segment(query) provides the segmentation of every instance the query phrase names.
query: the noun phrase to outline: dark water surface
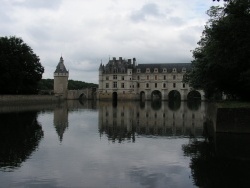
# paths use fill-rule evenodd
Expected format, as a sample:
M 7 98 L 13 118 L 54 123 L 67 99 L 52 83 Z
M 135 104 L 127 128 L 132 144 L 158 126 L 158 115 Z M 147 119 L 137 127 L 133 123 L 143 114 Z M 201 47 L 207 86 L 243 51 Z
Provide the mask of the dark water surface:
M 210 110 L 205 103 L 192 104 L 184 102 L 175 102 L 171 103 L 165 102 L 151 103 L 127 102 L 114 104 L 107 102 L 96 103 L 89 101 L 80 103 L 76 101 L 67 101 L 69 102 L 53 105 L 5 106 L 0 107 L 0 187 L 139 187 L 249 187 L 250 183 L 250 143 L 248 134 L 241 135 L 213 134 L 215 121 L 213 113 L 208 114 Z

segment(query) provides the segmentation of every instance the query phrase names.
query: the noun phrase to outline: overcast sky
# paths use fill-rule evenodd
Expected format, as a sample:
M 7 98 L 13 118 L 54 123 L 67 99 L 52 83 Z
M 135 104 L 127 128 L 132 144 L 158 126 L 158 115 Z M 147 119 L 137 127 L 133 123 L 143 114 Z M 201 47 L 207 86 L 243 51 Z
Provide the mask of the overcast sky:
M 101 62 L 107 63 L 108 59 L 114 57 L 122 57 L 127 59 L 135 57 L 138 63 L 184 63 L 192 61 L 192 54 L 190 51 L 196 47 L 208 17 L 205 12 L 212 6 L 224 4 L 207 0 L 0 0 L 0 35 L 21 37 L 34 51 L 34 53 L 40 57 L 41 62 L 45 69 L 43 78 L 53 78 L 53 73 L 61 55 L 64 57 L 66 67 L 70 72 L 69 79 L 98 83 L 98 69 Z

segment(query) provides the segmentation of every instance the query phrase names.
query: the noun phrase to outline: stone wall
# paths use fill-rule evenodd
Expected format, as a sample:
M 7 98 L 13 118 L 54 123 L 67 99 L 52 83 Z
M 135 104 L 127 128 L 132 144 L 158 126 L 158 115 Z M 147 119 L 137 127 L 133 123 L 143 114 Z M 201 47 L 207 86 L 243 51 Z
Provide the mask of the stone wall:
M 57 97 L 50 95 L 0 95 L 0 104 L 11 104 L 15 103 L 24 104 L 31 104 L 29 103 L 36 104 L 42 104 L 46 103 L 57 102 L 63 99 L 59 98 L 61 97 Z

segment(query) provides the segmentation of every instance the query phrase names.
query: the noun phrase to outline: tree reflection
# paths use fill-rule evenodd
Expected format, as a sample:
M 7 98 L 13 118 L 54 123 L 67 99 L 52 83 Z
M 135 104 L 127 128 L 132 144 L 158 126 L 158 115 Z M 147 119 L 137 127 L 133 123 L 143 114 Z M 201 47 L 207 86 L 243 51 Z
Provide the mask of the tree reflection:
M 205 139 L 200 140 L 196 139 L 190 139 L 190 143 L 182 147 L 185 156 L 191 157 L 191 161 L 190 166 L 195 185 L 201 187 L 248 187 L 249 185 L 250 158 L 242 158 L 241 151 L 236 152 L 240 152 L 237 158 L 231 154 L 237 151 L 231 149 L 231 152 L 229 153 L 222 152 L 225 145 L 223 144 L 229 144 L 228 140 L 221 145 L 221 140 L 218 144 L 217 141 L 222 139 L 221 135 L 217 135 L 215 144 L 212 140 L 208 141 Z
M 0 114 L 1 123 L 0 142 L 0 170 L 10 170 L 20 166 L 22 162 L 24 162 L 31 155 L 33 151 L 37 148 L 40 141 L 43 136 L 42 126 L 37 122 L 37 112 L 22 112 L 12 113 Z

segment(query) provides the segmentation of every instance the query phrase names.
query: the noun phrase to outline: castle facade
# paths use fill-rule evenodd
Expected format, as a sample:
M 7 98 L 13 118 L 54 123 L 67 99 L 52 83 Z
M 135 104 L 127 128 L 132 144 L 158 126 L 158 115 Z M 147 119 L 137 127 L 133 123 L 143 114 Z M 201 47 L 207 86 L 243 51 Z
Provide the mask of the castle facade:
M 204 91 L 199 91 L 193 90 L 189 85 L 183 82 L 183 77 L 185 73 L 191 69 L 191 63 L 176 63 L 154 64 L 137 64 L 136 59 L 124 59 L 120 56 L 118 60 L 114 57 L 105 65 L 101 63 L 99 70 L 99 88 L 97 94 L 97 98 L 100 100 L 151 100 L 159 99 L 162 100 L 169 100 L 174 98 L 178 98 L 182 100 L 186 100 L 191 97 L 192 98 L 199 98 L 204 101 Z

